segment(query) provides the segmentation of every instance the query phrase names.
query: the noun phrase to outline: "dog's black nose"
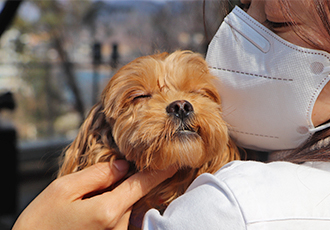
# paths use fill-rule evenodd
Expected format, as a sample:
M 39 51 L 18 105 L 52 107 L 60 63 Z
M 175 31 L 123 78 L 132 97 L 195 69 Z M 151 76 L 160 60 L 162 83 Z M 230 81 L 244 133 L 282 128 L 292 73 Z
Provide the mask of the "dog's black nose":
M 178 100 L 173 102 L 166 107 L 166 111 L 168 114 L 172 114 L 182 120 L 188 117 L 194 110 L 192 104 L 185 100 Z

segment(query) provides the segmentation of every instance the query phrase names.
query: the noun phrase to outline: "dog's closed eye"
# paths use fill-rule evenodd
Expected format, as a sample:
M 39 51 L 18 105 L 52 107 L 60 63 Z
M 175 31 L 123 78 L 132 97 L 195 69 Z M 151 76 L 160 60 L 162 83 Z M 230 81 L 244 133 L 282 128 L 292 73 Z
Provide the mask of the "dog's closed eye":
M 138 94 L 133 96 L 133 101 L 135 102 L 143 99 L 147 99 L 152 97 L 152 95 L 150 94 Z

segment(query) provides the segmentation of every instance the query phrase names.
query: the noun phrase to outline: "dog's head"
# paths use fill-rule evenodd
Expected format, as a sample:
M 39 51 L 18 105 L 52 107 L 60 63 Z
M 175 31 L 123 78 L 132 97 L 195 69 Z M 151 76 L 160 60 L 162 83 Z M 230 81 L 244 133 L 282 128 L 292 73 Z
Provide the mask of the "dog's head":
M 183 179 L 188 177 L 190 182 L 196 176 L 205 172 L 213 173 L 226 163 L 238 158 L 237 152 L 229 140 L 226 124 L 221 117 L 221 105 L 220 98 L 214 84 L 215 77 L 210 74 L 206 63 L 200 55 L 187 51 L 178 51 L 171 54 L 164 53 L 151 56 L 141 57 L 121 68 L 111 79 L 102 94 L 101 100 L 91 111 L 83 125 L 76 139 L 66 152 L 60 175 L 66 174 L 83 168 L 100 161 L 106 161 L 116 158 L 124 158 L 133 163 L 138 171 L 158 169 L 165 169 L 171 165 L 176 164 L 180 169 L 177 175 L 177 188 Z

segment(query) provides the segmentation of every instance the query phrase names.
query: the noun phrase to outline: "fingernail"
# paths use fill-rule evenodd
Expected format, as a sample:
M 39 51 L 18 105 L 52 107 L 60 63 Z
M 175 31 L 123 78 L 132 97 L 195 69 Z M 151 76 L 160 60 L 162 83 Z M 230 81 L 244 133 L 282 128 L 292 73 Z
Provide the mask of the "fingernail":
M 113 162 L 113 165 L 118 171 L 123 172 L 127 172 L 129 168 L 129 165 L 127 161 L 123 160 L 117 160 Z

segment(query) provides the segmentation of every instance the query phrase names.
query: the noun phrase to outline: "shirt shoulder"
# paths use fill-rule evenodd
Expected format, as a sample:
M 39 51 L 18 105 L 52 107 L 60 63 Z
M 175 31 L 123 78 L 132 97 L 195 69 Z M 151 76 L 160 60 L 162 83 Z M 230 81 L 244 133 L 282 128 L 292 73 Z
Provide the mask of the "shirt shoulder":
M 271 229 L 280 229 L 284 226 L 291 226 L 295 229 L 301 225 L 301 229 L 330 229 L 330 213 L 329 209 L 330 201 L 330 163 L 311 163 L 300 165 L 287 162 L 279 162 L 265 163 L 250 161 L 236 161 L 228 164 L 220 170 L 214 176 L 219 181 L 225 183 L 234 195 L 240 207 L 245 223 L 249 228 L 254 229 L 253 227 L 266 226 Z
M 154 209 L 147 213 L 145 220 L 145 229 L 233 229 L 237 230 L 244 229 L 281 229 L 285 228 L 300 229 L 330 229 L 330 212 L 328 208 L 330 204 L 330 172 L 303 165 L 298 165 L 285 162 L 264 163 L 254 162 L 235 161 L 226 165 L 215 174 L 203 174 L 194 181 L 188 189 L 186 193 L 171 203 L 162 216 Z

